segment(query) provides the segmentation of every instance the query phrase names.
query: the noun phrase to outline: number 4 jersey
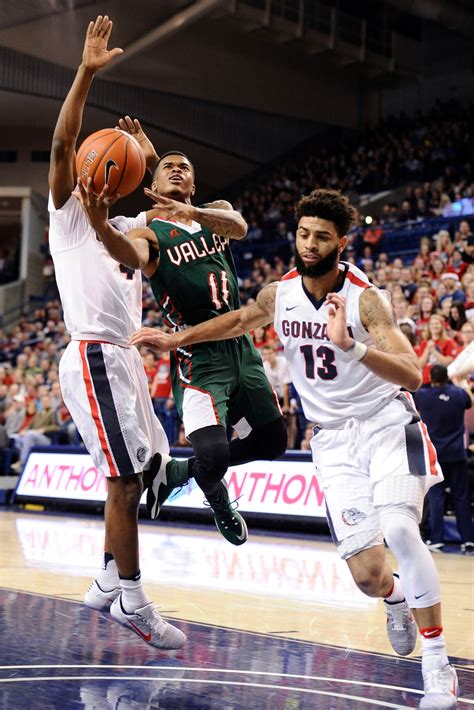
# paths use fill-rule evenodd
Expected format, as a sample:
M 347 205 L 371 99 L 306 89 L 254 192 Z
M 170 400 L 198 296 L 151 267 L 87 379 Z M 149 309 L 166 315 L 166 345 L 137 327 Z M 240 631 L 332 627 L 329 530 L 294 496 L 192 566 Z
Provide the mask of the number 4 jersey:
M 330 426 L 350 417 L 368 417 L 397 395 L 401 388 L 380 378 L 360 362 L 354 360 L 332 343 L 327 334 L 328 306 L 323 298 L 319 302 L 308 292 L 295 269 L 284 276 L 277 288 L 274 325 L 283 346 L 293 384 L 300 396 L 306 418 L 322 426 Z M 368 345 L 373 345 L 373 340 L 362 324 L 359 312 L 359 299 L 364 290 L 371 285 L 364 273 L 350 264 L 341 262 L 340 267 L 344 275 L 344 280 L 337 292 L 346 298 L 347 320 L 350 333 L 355 339 Z
M 48 206 L 50 215 L 49 244 L 54 264 L 57 284 L 63 308 L 66 327 L 73 340 L 105 341 L 127 347 L 130 335 L 141 327 L 142 297 L 142 283 L 141 272 L 126 268 L 111 257 L 89 223 L 81 206 L 75 197 L 71 196 L 60 209 L 56 209 L 50 193 Z M 146 213 L 142 212 L 136 218 L 118 217 L 109 220 L 118 229 L 126 233 L 135 228 L 146 226 Z
M 194 325 L 240 307 L 239 291 L 234 261 L 228 243 L 228 239 L 217 235 L 195 222 L 191 225 L 155 219 L 148 226 L 157 234 L 160 251 L 160 259 L 158 268 L 150 280 L 153 292 L 167 324 L 179 328 Z

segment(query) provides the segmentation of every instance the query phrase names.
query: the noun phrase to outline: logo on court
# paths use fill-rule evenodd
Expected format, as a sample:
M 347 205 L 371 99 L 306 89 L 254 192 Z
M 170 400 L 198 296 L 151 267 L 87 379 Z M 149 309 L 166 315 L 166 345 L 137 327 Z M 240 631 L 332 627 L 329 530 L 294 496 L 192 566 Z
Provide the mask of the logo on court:
M 351 526 L 357 525 L 360 521 L 366 518 L 366 514 L 363 512 L 355 508 L 346 509 L 342 510 L 341 515 L 343 521 L 346 525 Z
M 137 450 L 136 455 L 139 462 L 142 463 L 145 461 L 147 450 L 145 447 L 139 447 Z

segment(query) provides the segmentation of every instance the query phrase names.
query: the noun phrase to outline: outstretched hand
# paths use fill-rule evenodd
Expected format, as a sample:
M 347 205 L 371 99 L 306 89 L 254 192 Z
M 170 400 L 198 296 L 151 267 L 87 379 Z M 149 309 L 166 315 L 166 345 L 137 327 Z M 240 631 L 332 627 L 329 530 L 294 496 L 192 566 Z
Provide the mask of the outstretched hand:
M 347 326 L 346 307 L 346 298 L 335 293 L 329 293 L 326 297 L 326 303 L 330 306 L 328 310 L 328 324 L 327 328 L 328 336 L 335 345 L 345 351 L 351 348 L 354 340 L 350 337 Z
M 142 128 L 140 122 L 137 118 L 132 119 L 129 115 L 119 119 L 117 128 L 132 135 L 138 142 L 144 154 L 147 166 L 151 170 L 154 168 L 159 159 L 159 158 L 152 143 Z
M 178 346 L 178 340 L 175 334 L 170 334 L 155 328 L 144 327 L 132 334 L 129 340 L 129 345 L 134 345 L 138 347 L 143 345 L 156 352 L 161 353 L 167 352 L 174 349 Z
M 145 187 L 144 191 L 145 195 L 152 200 L 156 209 L 159 210 L 160 214 L 164 219 L 184 221 L 194 220 L 195 214 L 195 208 L 191 204 L 179 202 L 170 198 L 158 194 Z
M 97 196 L 93 191 L 92 178 L 88 178 L 86 188 L 78 177 L 76 187 L 72 194 L 80 203 L 92 227 L 98 232 L 108 221 L 108 212 L 110 207 L 119 199 L 120 195 L 117 194 L 112 197 L 108 197 L 109 186 L 105 185 L 101 193 Z
M 107 46 L 112 30 L 113 24 L 107 15 L 103 16 L 99 15 L 95 21 L 90 22 L 86 33 L 86 37 L 83 52 L 82 62 L 83 66 L 94 73 L 108 64 L 116 57 L 123 53 L 122 48 L 116 48 L 108 50 Z

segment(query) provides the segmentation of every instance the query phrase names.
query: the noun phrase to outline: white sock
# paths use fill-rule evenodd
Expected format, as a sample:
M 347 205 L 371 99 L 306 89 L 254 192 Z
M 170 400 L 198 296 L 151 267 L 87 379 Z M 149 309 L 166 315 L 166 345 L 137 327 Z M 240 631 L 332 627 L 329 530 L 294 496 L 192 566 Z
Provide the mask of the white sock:
M 402 588 L 400 580 L 397 574 L 393 574 L 393 587 L 391 592 L 385 599 L 386 602 L 392 604 L 405 601 L 405 597 Z
M 422 668 L 424 671 L 437 669 L 444 666 L 449 663 L 446 648 L 444 634 L 441 634 L 433 639 L 422 634 Z
M 104 591 L 110 591 L 120 586 L 119 576 L 115 560 L 112 559 L 105 563 L 96 578 L 100 588 Z
M 141 577 L 137 579 L 120 579 L 120 584 L 122 591 L 122 605 L 126 612 L 127 613 L 134 613 L 137 609 L 141 608 L 150 603 L 150 601 L 143 588 Z

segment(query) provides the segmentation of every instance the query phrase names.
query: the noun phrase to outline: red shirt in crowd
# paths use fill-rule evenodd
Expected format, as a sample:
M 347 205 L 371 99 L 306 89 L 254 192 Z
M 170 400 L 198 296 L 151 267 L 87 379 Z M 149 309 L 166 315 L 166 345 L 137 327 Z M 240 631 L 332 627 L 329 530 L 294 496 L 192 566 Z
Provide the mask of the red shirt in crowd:
M 156 373 L 152 383 L 150 393 L 152 398 L 167 398 L 171 396 L 171 383 L 170 362 L 169 357 L 165 357 L 158 360 L 156 364 Z
M 447 338 L 442 341 L 434 341 L 436 348 L 442 355 L 446 357 L 450 356 L 455 358 L 459 347 L 452 338 Z M 423 378 L 423 384 L 430 384 L 430 374 L 432 365 L 437 364 L 436 360 L 428 358 L 428 361 L 424 367 L 422 372 Z M 427 346 L 428 342 L 427 340 L 423 340 L 420 344 L 414 348 L 417 355 L 419 358 L 423 354 Z

